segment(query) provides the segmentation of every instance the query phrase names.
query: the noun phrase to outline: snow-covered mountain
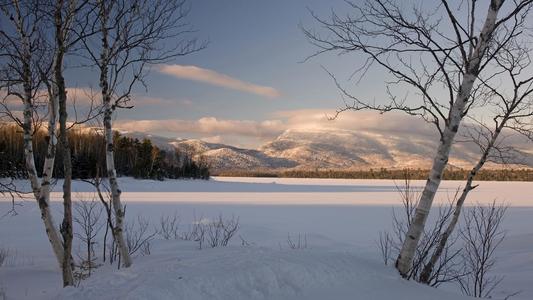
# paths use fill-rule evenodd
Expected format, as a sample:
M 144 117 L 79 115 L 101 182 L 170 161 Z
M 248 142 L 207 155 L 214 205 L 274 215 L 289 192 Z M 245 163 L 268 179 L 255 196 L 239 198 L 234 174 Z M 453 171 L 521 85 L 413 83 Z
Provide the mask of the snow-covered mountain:
M 385 167 L 386 168 L 401 168 L 408 167 L 425 168 L 430 166 L 435 148 L 435 142 L 423 136 L 395 136 L 388 134 L 364 131 L 332 130 L 323 129 L 311 130 L 296 130 L 292 129 L 285 132 L 273 141 L 262 146 L 261 150 L 268 155 L 285 158 L 296 161 L 300 167 L 315 168 L 329 168 L 352 169 Z M 472 149 L 460 149 L 461 157 L 453 157 L 450 162 L 454 166 L 464 166 L 469 165 L 476 159 Z
M 199 140 L 183 140 L 171 142 L 177 149 L 200 156 L 208 161 L 212 169 L 217 170 L 239 170 L 262 169 L 291 168 L 297 166 L 297 163 L 288 159 L 268 155 L 259 150 L 245 149 L 222 144 L 210 143 Z
M 262 146 L 260 150 L 270 156 L 283 158 L 297 162 L 298 166 L 304 168 L 353 169 L 384 168 L 430 168 L 437 144 L 434 136 L 423 135 L 395 134 L 376 131 L 355 131 L 335 129 L 329 129 L 299 130 L 291 129 L 286 131 L 274 140 Z M 464 168 L 472 167 L 480 157 L 480 148 L 472 143 L 458 142 L 453 146 L 448 165 L 453 167 Z M 508 152 L 507 162 L 516 166 L 533 166 L 533 154 L 524 151 L 517 150 Z M 485 165 L 488 168 L 501 166 L 497 163 L 489 162 Z
M 166 147 L 170 145 L 181 151 L 193 154 L 197 157 L 202 157 L 207 160 L 213 170 L 256 170 L 297 168 L 316 169 L 357 169 L 380 168 L 429 168 L 434 154 L 436 143 L 434 137 L 427 136 L 383 133 L 372 131 L 356 131 L 333 129 L 289 129 L 272 141 L 267 143 L 256 149 L 245 149 L 223 144 L 211 143 L 195 139 L 171 139 L 144 135 L 160 147 Z M 479 155 L 479 148 L 473 144 L 463 143 L 458 143 L 454 146 L 450 159 L 450 165 L 456 167 L 468 167 L 474 164 Z M 517 152 L 520 164 L 533 166 L 533 153 Z M 136 132 L 128 135 L 140 137 Z M 487 167 L 493 167 L 498 165 L 489 163 Z

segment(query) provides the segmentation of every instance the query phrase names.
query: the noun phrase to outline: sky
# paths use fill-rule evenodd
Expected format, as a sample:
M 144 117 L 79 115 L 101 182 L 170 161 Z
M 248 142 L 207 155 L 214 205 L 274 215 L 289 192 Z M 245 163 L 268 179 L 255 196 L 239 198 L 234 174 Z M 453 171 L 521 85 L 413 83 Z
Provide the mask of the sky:
M 134 90 L 132 103 L 135 108 L 120 110 L 116 116 L 115 128 L 126 131 L 137 131 L 173 138 L 192 138 L 250 148 L 256 148 L 274 139 L 288 129 L 318 129 L 329 128 L 353 130 L 364 128 L 371 121 L 372 126 L 378 127 L 385 122 L 407 127 L 414 132 L 418 130 L 425 133 L 435 129 L 422 121 L 413 123 L 402 116 L 394 115 L 385 117 L 365 112 L 343 114 L 335 121 L 327 120 L 337 109 L 343 106 L 343 97 L 327 71 L 331 72 L 349 92 L 369 101 L 388 101 L 385 82 L 390 75 L 378 68 L 371 68 L 360 81 L 353 78 L 354 71 L 364 63 L 364 59 L 354 54 L 341 55 L 329 53 L 310 58 L 318 49 L 307 40 L 302 29 L 320 29 L 310 12 L 326 18 L 334 11 L 341 15 L 349 13 L 351 8 L 342 0 L 191 0 L 191 10 L 186 20 L 196 30 L 191 36 L 207 43 L 207 47 L 201 51 L 154 66 L 149 71 L 146 88 L 141 86 Z M 85 89 L 98 86 L 76 68 L 71 68 L 66 71 L 74 76 L 67 76 L 72 95 L 82 97 Z M 170 39 L 164 41 L 165 47 L 171 47 L 177 41 Z M 435 6 L 436 2 L 415 2 L 419 5 Z M 405 96 L 401 89 L 398 95 Z
M 253 148 L 273 139 L 287 128 L 298 125 L 289 123 L 300 114 L 313 112 L 311 118 L 322 118 L 342 104 L 340 94 L 328 74 L 323 70 L 323 66 L 342 76 L 349 76 L 358 62 L 334 56 L 324 56 L 302 62 L 317 50 L 306 39 L 300 26 L 314 26 L 309 9 L 327 15 L 332 8 L 346 7 L 343 1 L 299 0 L 284 1 L 216 0 L 196 0 L 191 2 L 192 6 L 187 21 L 196 29 L 195 38 L 209 42 L 206 49 L 154 68 L 150 71 L 147 90 L 138 89 L 134 98 L 135 109 L 120 111 L 115 123 L 117 127 L 127 130 L 143 131 L 174 138 L 195 138 Z M 364 90 L 370 96 L 372 89 Z

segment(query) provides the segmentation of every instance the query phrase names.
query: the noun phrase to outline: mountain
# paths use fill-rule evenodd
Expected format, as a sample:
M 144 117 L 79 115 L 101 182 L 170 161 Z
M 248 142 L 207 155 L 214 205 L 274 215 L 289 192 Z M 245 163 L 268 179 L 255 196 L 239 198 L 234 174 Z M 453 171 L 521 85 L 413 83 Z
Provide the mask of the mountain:
M 425 168 L 430 167 L 435 148 L 435 141 L 419 136 L 395 136 L 375 132 L 319 129 L 313 130 L 296 130 L 292 129 L 286 131 L 273 141 L 263 145 L 260 149 L 265 153 L 272 156 L 284 158 L 298 162 L 299 167 L 310 168 L 359 169 L 377 168 L 381 167 L 390 168 L 404 168 L 408 167 Z M 462 148 L 463 154 L 462 158 L 453 158 L 449 164 L 460 167 L 470 165 L 476 155 Z
M 208 161 L 212 170 L 234 170 L 265 169 L 288 168 L 296 167 L 297 163 L 291 160 L 283 158 L 270 156 L 259 150 L 244 149 L 222 144 L 210 143 L 199 140 L 183 140 L 171 142 L 173 146 L 180 150 L 195 154 L 202 157 Z
M 265 153 L 272 156 L 285 158 L 298 162 L 298 166 L 310 168 L 361 168 L 376 165 L 394 165 L 395 161 L 388 149 L 384 144 L 378 142 L 370 136 L 350 131 L 340 130 L 288 130 L 273 141 L 263 145 L 260 149 Z
M 300 168 L 311 169 L 358 169 L 381 168 L 430 168 L 435 149 L 436 142 L 433 136 L 382 133 L 374 131 L 355 131 L 335 129 L 289 129 L 272 141 L 267 143 L 256 149 L 245 149 L 229 145 L 207 142 L 195 139 L 172 139 L 136 133 L 128 133 L 131 137 L 151 139 L 153 143 L 159 147 L 172 147 L 185 152 L 194 154 L 198 158 L 206 159 L 214 171 L 229 170 L 256 170 Z M 457 143 L 452 150 L 449 163 L 451 167 L 464 168 L 471 167 L 476 161 L 479 155 L 479 149 L 475 144 Z M 515 156 L 520 159 L 514 162 L 520 166 L 533 166 L 533 153 L 516 151 Z M 486 168 L 499 167 L 494 163 L 487 163 Z
M 437 144 L 434 136 L 426 135 L 415 135 L 398 132 L 394 133 L 374 131 L 355 131 L 335 129 L 329 129 L 299 130 L 291 129 L 286 131 L 274 140 L 262 146 L 260 150 L 270 156 L 283 158 L 297 162 L 299 168 L 350 169 L 388 168 L 430 168 L 436 149 Z M 449 166 L 459 168 L 470 168 L 476 163 L 480 155 L 480 150 L 478 146 L 472 143 L 462 142 L 457 142 L 453 147 L 450 155 Z M 533 166 L 533 153 L 519 150 L 508 150 L 507 159 L 509 166 L 516 167 Z M 488 168 L 501 167 L 501 164 L 488 161 L 484 167 Z M 494 153 L 493 157 L 499 153 Z

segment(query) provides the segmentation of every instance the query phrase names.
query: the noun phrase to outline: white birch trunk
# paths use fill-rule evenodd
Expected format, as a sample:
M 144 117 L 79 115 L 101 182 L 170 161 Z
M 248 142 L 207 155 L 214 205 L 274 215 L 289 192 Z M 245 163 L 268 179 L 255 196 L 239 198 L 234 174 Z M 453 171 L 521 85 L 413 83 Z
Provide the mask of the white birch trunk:
M 457 95 L 452 107 L 450 109 L 449 119 L 443 131 L 442 137 L 427 181 L 420 200 L 415 212 L 415 215 L 406 235 L 403 244 L 396 262 L 396 267 L 403 277 L 408 277 L 419 241 L 424 229 L 426 221 L 436 193 L 441 181 L 443 172 L 447 164 L 451 148 L 463 117 L 463 113 L 471 93 L 474 83 L 477 78 L 481 61 L 484 55 L 494 29 L 498 13 L 504 1 L 500 0 L 492 0 L 489 7 L 485 22 L 478 40 L 479 41 L 471 56 L 465 63 L 465 73 Z
M 124 215 L 124 211 L 121 203 L 120 196 L 121 192 L 118 184 L 116 171 L 114 163 L 114 149 L 113 151 L 114 144 L 113 140 L 112 119 L 111 121 L 112 112 L 109 101 L 107 101 L 105 112 L 104 121 L 106 144 L 106 162 L 107 174 L 111 189 L 111 195 L 112 205 L 115 216 L 115 225 L 113 229 L 113 235 L 118 245 L 122 262 L 125 267 L 129 267 L 132 263 L 127 246 L 125 242 L 123 231 Z
M 35 163 L 33 145 L 33 123 L 32 116 L 33 112 L 30 63 L 31 59 L 29 52 L 29 42 L 26 37 L 23 41 L 23 50 L 26 55 L 23 60 L 24 102 L 24 119 L 23 123 L 24 141 L 24 149 L 25 163 L 31 187 L 41 213 L 41 218 L 43 222 L 47 236 L 50 242 L 55 256 L 60 266 L 63 264 L 63 251 L 61 238 L 53 219 L 49 206 L 50 194 L 50 179 L 52 175 L 57 140 L 55 134 L 57 115 L 57 100 L 50 99 L 49 105 L 50 113 L 49 111 L 48 133 L 49 133 L 47 155 L 45 161 L 42 185 L 39 181 L 38 175 Z
M 113 108 L 111 102 L 111 93 L 109 89 L 108 75 L 109 49 L 107 23 L 107 19 L 109 16 L 109 11 L 107 11 L 106 2 L 102 0 L 99 1 L 102 41 L 102 48 L 100 64 L 100 84 L 102 96 L 102 100 L 104 107 L 104 132 L 106 143 L 106 169 L 111 191 L 111 201 L 115 216 L 115 225 L 112 229 L 113 236 L 118 246 L 121 260 L 125 267 L 129 267 L 133 264 L 125 241 L 123 228 L 124 220 L 124 211 L 120 200 L 121 192 L 117 179 L 117 175 L 114 160 L 114 152 L 113 129 L 112 124 Z
M 45 206 L 47 218 L 43 218 L 46 228 L 54 228 L 53 234 L 57 236 L 53 239 L 58 241 L 52 243 L 54 252 L 58 260 L 59 265 L 63 265 L 63 253 L 62 244 L 49 210 L 50 194 L 50 184 L 53 173 L 57 144 L 57 136 L 56 132 L 57 128 L 58 104 L 58 100 L 54 93 L 49 101 L 49 110 L 48 133 L 48 140 L 47 151 L 44 164 L 39 198 L 39 206 Z
M 35 165 L 32 141 L 33 143 L 32 128 L 32 120 L 31 116 L 32 112 L 31 104 L 31 100 L 26 100 L 24 112 L 24 143 L 26 167 L 33 192 L 41 213 L 41 218 L 43 222 L 47 236 L 50 242 L 55 256 L 60 266 L 63 264 L 63 247 L 59 232 L 55 224 L 49 207 L 50 193 L 50 178 L 43 177 L 42 185 L 39 181 Z M 56 137 L 50 138 L 48 148 L 53 150 L 54 155 L 55 153 L 55 143 Z M 53 169 L 53 159 L 48 158 L 48 153 L 44 164 L 47 165 Z
M 452 218 L 446 229 L 440 238 L 439 243 L 429 261 L 424 267 L 420 276 L 420 282 L 428 282 L 435 265 L 442 254 L 449 238 L 455 229 L 457 224 L 465 201 L 470 191 L 475 188 L 472 184 L 477 174 L 486 162 L 491 150 L 492 150 L 501 131 L 506 124 L 507 118 L 505 118 L 496 129 L 490 140 L 477 163 L 471 170 L 468 176 L 466 184 L 460 196 L 457 200 Z

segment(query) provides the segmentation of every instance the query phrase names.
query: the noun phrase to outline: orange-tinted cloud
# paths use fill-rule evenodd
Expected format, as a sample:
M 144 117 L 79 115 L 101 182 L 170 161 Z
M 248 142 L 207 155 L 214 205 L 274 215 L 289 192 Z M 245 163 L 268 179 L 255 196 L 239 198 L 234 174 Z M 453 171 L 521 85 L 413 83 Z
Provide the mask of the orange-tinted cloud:
M 280 92 L 273 87 L 263 86 L 243 81 L 215 71 L 194 66 L 174 65 L 163 65 L 158 68 L 158 72 L 179 78 L 202 82 L 221 87 L 246 92 L 270 98 L 275 98 L 280 96 Z
M 279 120 L 256 121 L 244 120 L 223 120 L 212 117 L 204 117 L 197 120 L 175 120 L 171 119 L 159 120 L 117 120 L 115 124 L 117 128 L 129 131 L 137 131 L 149 133 L 166 132 L 170 132 L 178 134 L 189 133 L 215 135 L 237 135 L 253 137 L 274 137 L 285 130 L 285 125 Z

